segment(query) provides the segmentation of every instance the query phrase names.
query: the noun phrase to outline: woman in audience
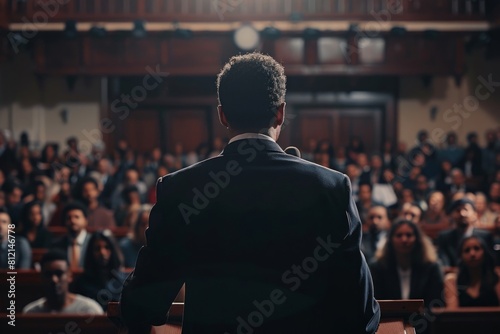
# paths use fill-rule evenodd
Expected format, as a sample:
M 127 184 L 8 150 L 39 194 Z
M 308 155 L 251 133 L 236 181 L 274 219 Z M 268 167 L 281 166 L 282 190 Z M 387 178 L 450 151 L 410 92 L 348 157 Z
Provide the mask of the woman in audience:
M 451 227 L 450 221 L 446 214 L 444 207 L 445 207 L 445 197 L 443 193 L 439 191 L 433 191 L 429 196 L 427 202 L 428 209 L 425 213 L 420 223 L 423 225 L 429 225 L 442 227 L 443 230 Z
M 32 257 L 32 252 L 28 241 L 24 237 L 15 235 L 11 218 L 9 214 L 5 208 L 0 208 L 0 269 L 12 269 L 12 260 L 11 256 L 14 255 L 14 267 L 17 269 L 28 269 L 31 267 Z M 14 254 L 12 254 L 12 248 L 10 247 L 12 240 L 15 240 L 15 245 Z
M 122 255 L 118 247 L 114 238 L 109 230 L 94 233 L 91 237 L 88 244 L 85 256 L 84 269 L 84 273 L 75 280 L 72 287 L 72 292 L 94 299 L 106 310 L 108 302 L 113 301 L 118 301 L 120 296 L 122 285 L 126 278 L 126 274 L 122 270 Z
M 380 299 L 423 299 L 426 306 L 432 302 L 440 299 L 443 287 L 443 280 L 440 267 L 437 262 L 437 256 L 434 247 L 428 238 L 424 238 L 417 225 L 411 221 L 402 219 L 395 222 L 389 232 L 385 246 L 376 255 L 376 262 L 371 267 L 375 291 L 375 298 Z
M 31 248 L 47 248 L 51 246 L 52 237 L 49 231 L 45 228 L 43 223 L 42 206 L 41 202 L 37 201 L 33 201 L 26 204 L 23 208 L 21 214 L 21 219 L 19 231 L 19 235 L 20 235 L 26 238 L 30 244 Z
M 459 245 L 460 259 L 458 267 L 458 273 L 450 273 L 446 275 L 445 284 L 445 299 L 447 307 L 452 308 L 461 307 L 484 306 L 499 306 L 500 294 L 500 282 L 498 274 L 495 271 L 495 264 L 493 256 L 482 239 L 476 236 L 470 236 L 463 239 Z
M 132 234 L 124 238 L 120 241 L 120 247 L 122 251 L 124 258 L 124 263 L 125 267 L 130 268 L 135 267 L 136 262 L 138 253 L 140 249 L 145 243 L 145 231 L 148 226 L 149 218 L 151 207 L 150 205 L 143 205 L 138 215 L 138 218 L 134 225 Z

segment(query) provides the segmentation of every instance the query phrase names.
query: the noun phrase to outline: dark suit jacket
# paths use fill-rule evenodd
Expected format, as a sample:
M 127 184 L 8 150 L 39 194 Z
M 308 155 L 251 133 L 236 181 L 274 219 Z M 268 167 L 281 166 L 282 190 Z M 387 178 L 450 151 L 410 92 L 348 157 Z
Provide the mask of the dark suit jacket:
M 427 263 L 411 269 L 410 292 L 409 299 L 424 299 L 425 306 L 434 301 L 433 306 L 438 299 L 442 302 L 443 278 L 439 265 L 436 263 Z M 382 300 L 397 300 L 402 299 L 402 295 L 399 277 L 396 266 L 386 266 L 380 262 L 375 262 L 370 267 L 373 278 L 376 298 Z
M 53 242 L 50 248 L 52 249 L 56 249 L 60 250 L 65 253 L 68 258 L 68 261 L 72 261 L 69 259 L 68 248 L 72 243 L 69 236 L 66 235 L 58 239 Z M 80 258 L 79 265 L 82 269 L 84 264 L 84 259 L 86 252 L 89 240 L 90 240 L 91 234 L 87 232 L 87 234 L 84 241 L 80 251 Z
M 458 265 L 459 256 L 458 251 L 458 247 L 461 240 L 463 236 L 461 234 L 456 228 L 448 230 L 442 232 L 438 235 L 437 242 L 439 257 L 441 261 L 444 266 L 449 266 L 454 267 Z M 492 234 L 487 231 L 474 228 L 472 234 L 475 236 L 481 237 L 485 242 L 490 250 L 493 251 L 493 247 L 494 243 Z
M 284 153 L 276 143 L 267 140 L 245 139 L 228 144 L 221 155 L 160 178 L 157 184 L 157 202 L 151 213 L 149 227 L 146 232 L 147 246 L 141 249 L 134 272 L 129 276 L 122 292 L 121 309 L 123 317 L 128 326 L 137 328 L 149 324 L 159 325 L 165 322 L 165 315 L 183 283 L 186 287 L 183 333 L 321 333 L 374 333 L 378 326 L 380 315 L 378 304 L 374 298 L 371 276 L 365 260 L 360 251 L 361 223 L 352 198 L 349 179 L 342 174 Z

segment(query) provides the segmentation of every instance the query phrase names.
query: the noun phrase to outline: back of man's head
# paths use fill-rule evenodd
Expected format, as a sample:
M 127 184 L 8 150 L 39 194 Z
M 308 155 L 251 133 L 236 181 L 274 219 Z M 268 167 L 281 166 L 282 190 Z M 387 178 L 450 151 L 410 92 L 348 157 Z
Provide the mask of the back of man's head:
M 286 90 L 286 79 L 283 66 L 271 57 L 258 53 L 251 53 L 232 57 L 219 74 L 217 80 L 217 89 L 219 102 L 228 121 L 232 128 L 239 130 L 254 131 L 258 132 L 262 129 L 267 129 L 271 127 L 276 116 L 278 107 L 284 102 Z

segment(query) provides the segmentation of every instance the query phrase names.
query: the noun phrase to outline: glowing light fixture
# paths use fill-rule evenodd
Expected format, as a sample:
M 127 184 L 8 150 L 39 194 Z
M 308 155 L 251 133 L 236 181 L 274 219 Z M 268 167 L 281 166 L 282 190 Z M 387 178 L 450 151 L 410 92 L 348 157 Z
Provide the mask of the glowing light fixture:
M 248 51 L 256 49 L 259 44 L 260 40 L 259 32 L 255 28 L 250 25 L 246 24 L 237 29 L 234 34 L 234 41 L 237 47 L 244 51 Z

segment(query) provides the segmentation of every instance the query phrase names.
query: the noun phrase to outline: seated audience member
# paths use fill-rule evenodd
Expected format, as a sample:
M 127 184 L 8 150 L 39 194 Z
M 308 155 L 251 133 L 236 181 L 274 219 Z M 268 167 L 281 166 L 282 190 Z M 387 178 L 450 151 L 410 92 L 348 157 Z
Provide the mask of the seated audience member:
M 122 193 L 124 189 L 131 186 L 135 186 L 139 193 L 141 202 L 146 199 L 147 191 L 148 189 L 145 183 L 140 180 L 140 176 L 139 172 L 136 168 L 130 167 L 125 172 L 123 177 L 123 181 L 116 187 L 111 198 L 112 209 L 115 210 L 119 209 L 123 203 Z
M 433 191 L 429 196 L 427 202 L 428 209 L 423 215 L 422 219 L 419 224 L 425 225 L 429 225 L 442 227 L 444 229 L 450 228 L 451 226 L 450 220 L 446 214 L 444 207 L 445 207 L 445 197 L 443 193 L 439 191 Z
M 74 292 L 93 299 L 97 301 L 105 311 L 109 301 L 118 301 L 120 296 L 122 285 L 125 280 L 127 275 L 121 271 L 123 262 L 122 255 L 118 247 L 114 238 L 109 230 L 101 232 L 97 232 L 92 235 L 89 241 L 85 256 L 84 269 L 84 273 L 75 280 L 71 290 Z
M 386 245 L 376 254 L 376 262 L 371 267 L 376 299 L 423 299 L 426 306 L 433 301 L 440 300 L 443 288 L 443 280 L 440 268 L 437 262 L 437 255 L 431 242 L 423 236 L 417 225 L 411 221 L 402 219 L 395 222 L 388 233 Z
M 452 221 L 456 226 L 452 229 L 442 232 L 438 235 L 437 242 L 440 260 L 444 266 L 457 266 L 459 257 L 457 253 L 458 245 L 461 239 L 472 235 L 480 237 L 484 239 L 489 250 L 493 250 L 493 237 L 489 232 L 475 228 L 477 221 L 477 213 L 475 209 L 474 202 L 464 196 L 463 198 L 455 201 L 450 205 L 450 210 Z
M 37 201 L 33 201 L 26 204 L 23 208 L 21 214 L 21 220 L 20 224 L 19 235 L 25 237 L 30 244 L 31 248 L 49 248 L 51 244 L 52 240 L 52 236 L 50 232 L 45 228 L 43 223 L 42 206 L 41 202 Z
M 362 222 L 365 222 L 368 214 L 368 212 L 371 207 L 381 205 L 379 202 L 373 201 L 372 196 L 372 185 L 368 183 L 361 183 L 359 186 L 358 200 L 356 203 L 357 208 Z
M 375 206 L 369 209 L 366 221 L 367 231 L 363 232 L 361 249 L 368 263 L 369 263 L 373 260 L 377 250 L 382 248 L 386 241 L 386 235 L 391 226 L 386 208 L 382 206 Z
M 492 211 L 488 208 L 488 200 L 485 194 L 481 192 L 477 192 L 475 196 L 475 205 L 478 216 L 477 227 L 485 227 L 489 228 L 494 226 L 494 221 L 497 215 L 497 214 Z
M 114 217 L 112 211 L 106 208 L 99 203 L 100 192 L 98 184 L 96 180 L 90 177 L 86 177 L 81 181 L 80 186 L 80 194 L 82 201 L 87 205 L 88 211 L 88 227 L 100 229 L 110 229 L 116 226 Z
M 87 231 L 87 210 L 85 206 L 78 202 L 74 202 L 67 204 L 62 213 L 62 216 L 65 222 L 67 229 L 67 234 L 63 237 L 53 243 L 51 248 L 61 249 L 67 256 L 68 261 L 70 265 L 70 269 L 73 270 L 83 267 L 84 257 L 90 236 L 90 235 Z
M 117 210 L 115 210 L 115 218 L 118 226 L 126 226 L 132 229 L 132 223 L 136 220 L 138 212 L 141 206 L 140 194 L 136 186 L 128 186 L 123 189 L 122 193 L 123 205 Z
M 72 276 L 65 253 L 55 250 L 51 250 L 42 257 L 41 262 L 41 269 L 42 281 L 45 292 L 45 296 L 31 303 L 24 307 L 23 313 L 49 313 L 72 314 L 104 314 L 101 306 L 92 299 L 76 294 L 70 293 L 68 289 Z
M 500 214 L 500 182 L 494 182 L 490 185 L 488 194 L 489 194 L 490 203 L 489 206 L 490 210 L 498 214 Z
M 422 215 L 422 211 L 420 207 L 418 205 L 410 203 L 404 203 L 402 207 L 400 214 L 400 218 L 414 222 L 415 224 L 419 224 L 421 220 Z
M 31 248 L 28 241 L 24 237 L 16 235 L 10 217 L 6 209 L 0 207 L 0 269 L 11 269 L 11 265 L 9 257 L 10 251 L 14 250 L 14 267 L 17 269 L 29 269 L 31 266 L 32 257 Z
M 482 238 L 475 236 L 470 236 L 463 239 L 459 246 L 460 259 L 458 267 L 458 273 L 451 273 L 446 275 L 445 283 L 445 299 L 447 307 L 451 308 L 462 307 L 485 306 L 499 306 L 500 294 L 500 282 L 498 274 L 495 271 L 495 265 L 493 256 Z
M 48 189 L 52 184 L 52 180 L 47 178 L 46 176 L 35 182 L 34 191 L 34 199 L 40 202 L 42 212 L 43 220 L 44 225 L 48 223 L 52 218 L 56 210 L 56 205 L 48 197 L 47 193 Z
M 141 247 L 145 245 L 146 240 L 145 236 L 145 232 L 148 226 L 151 207 L 150 205 L 144 205 L 139 213 L 138 218 L 133 227 L 131 236 L 128 236 L 122 239 L 119 244 L 123 254 L 124 258 L 124 263 L 125 267 L 130 268 L 135 267 L 136 262 L 138 253 Z

